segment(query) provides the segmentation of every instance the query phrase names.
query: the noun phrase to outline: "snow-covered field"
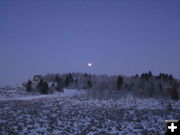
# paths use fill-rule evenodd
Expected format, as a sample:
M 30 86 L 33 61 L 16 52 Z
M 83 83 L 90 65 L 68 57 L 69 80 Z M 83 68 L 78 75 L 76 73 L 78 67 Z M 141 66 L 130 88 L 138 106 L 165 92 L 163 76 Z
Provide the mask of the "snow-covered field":
M 105 99 L 93 98 L 87 96 L 83 91 L 75 90 L 65 90 L 63 94 L 59 93 L 55 93 L 50 95 L 28 95 L 24 93 L 23 97 L 19 96 L 14 96 L 7 98 L 1 98 L 0 103 L 0 135 L 10 135 L 8 134 L 17 135 L 59 135 L 105 135 L 138 134 L 142 135 L 149 134 L 164 134 L 165 126 L 164 120 L 171 119 L 180 119 L 180 101 L 176 102 L 157 99 L 152 99 L 136 98 L 132 96 L 125 96 L 118 99 L 113 99 L 109 98 Z M 170 103 L 172 106 L 172 111 L 169 107 Z

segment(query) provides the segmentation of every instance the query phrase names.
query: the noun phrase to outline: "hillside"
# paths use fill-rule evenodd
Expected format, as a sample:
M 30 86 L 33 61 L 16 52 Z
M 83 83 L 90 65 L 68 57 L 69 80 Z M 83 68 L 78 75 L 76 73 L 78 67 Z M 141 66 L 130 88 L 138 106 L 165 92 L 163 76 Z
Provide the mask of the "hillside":
M 6 134 L 22 135 L 26 134 L 31 135 L 35 134 L 40 135 L 51 135 L 49 134 L 58 135 L 78 135 L 82 134 L 93 135 L 106 135 L 133 134 L 145 134 L 149 133 L 154 134 L 164 134 L 164 120 L 169 119 L 180 119 L 180 102 L 169 100 L 169 101 L 161 99 L 161 100 L 150 98 L 139 98 L 127 95 L 116 98 L 112 98 L 108 97 L 100 98 L 87 95 L 84 91 L 72 90 L 64 89 L 65 94 L 59 93 L 60 94 L 39 95 L 20 97 L 4 100 L 0 100 L 0 133 L 5 135 Z M 171 105 L 171 108 L 168 106 Z

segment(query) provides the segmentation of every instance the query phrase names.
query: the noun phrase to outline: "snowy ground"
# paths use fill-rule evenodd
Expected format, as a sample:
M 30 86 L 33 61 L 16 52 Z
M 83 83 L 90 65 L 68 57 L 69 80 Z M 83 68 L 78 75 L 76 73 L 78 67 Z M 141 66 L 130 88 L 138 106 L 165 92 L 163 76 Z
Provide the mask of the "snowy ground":
M 59 94 L 57 93 L 49 95 L 29 95 L 24 94 L 25 97 L 21 97 L 15 96 L 12 98 L 4 98 L 0 100 L 0 135 L 10 135 L 8 134 L 19 135 L 60 135 L 108 135 L 131 134 L 164 134 L 165 125 L 164 120 L 171 119 L 180 119 L 180 101 L 177 102 L 153 99 L 134 98 L 133 96 L 127 96 L 116 99 L 106 98 L 108 99 L 91 98 L 85 95 L 85 93 L 81 94 L 83 91 L 73 90 L 65 90 L 65 94 Z M 169 102 L 172 106 L 172 110 L 168 109 Z

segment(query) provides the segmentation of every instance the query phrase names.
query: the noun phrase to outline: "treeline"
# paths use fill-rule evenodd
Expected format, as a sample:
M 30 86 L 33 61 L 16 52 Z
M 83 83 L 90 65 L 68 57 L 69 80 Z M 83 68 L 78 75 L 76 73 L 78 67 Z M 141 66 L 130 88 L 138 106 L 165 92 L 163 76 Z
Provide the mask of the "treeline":
M 151 71 L 149 71 L 149 72 L 129 77 L 120 75 L 115 75 L 111 76 L 105 75 L 93 75 L 85 73 L 77 73 L 57 74 L 48 74 L 44 76 L 38 75 L 36 75 L 30 80 L 26 83 L 23 85 L 26 87 L 27 91 L 37 91 L 37 89 L 40 93 L 45 94 L 51 93 L 55 91 L 62 92 L 64 88 L 81 89 L 89 89 L 99 91 L 110 90 L 108 91 L 115 90 L 124 90 L 131 91 L 138 95 L 142 96 L 155 97 L 166 97 L 171 98 L 175 100 L 179 99 L 180 82 L 171 75 L 167 74 L 161 73 L 157 76 L 153 75 Z
M 62 76 L 62 75 L 55 74 L 57 75 L 52 74 L 49 78 L 49 74 L 48 77 L 40 75 L 35 75 L 32 79 L 28 80 L 28 82 L 23 84 L 27 91 L 29 92 L 33 91 L 37 91 L 41 93 L 42 94 L 44 94 L 53 93 L 54 91 L 63 92 L 63 90 L 64 88 L 69 86 L 70 84 L 74 82 L 73 78 L 71 74 L 72 73 L 67 74 Z

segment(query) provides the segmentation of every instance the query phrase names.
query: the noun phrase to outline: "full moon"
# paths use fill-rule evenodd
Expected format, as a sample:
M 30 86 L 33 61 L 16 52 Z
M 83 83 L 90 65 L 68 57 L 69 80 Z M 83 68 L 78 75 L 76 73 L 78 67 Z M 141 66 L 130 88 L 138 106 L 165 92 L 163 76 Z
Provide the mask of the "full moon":
M 92 67 L 92 63 L 90 61 L 88 64 L 88 67 Z

